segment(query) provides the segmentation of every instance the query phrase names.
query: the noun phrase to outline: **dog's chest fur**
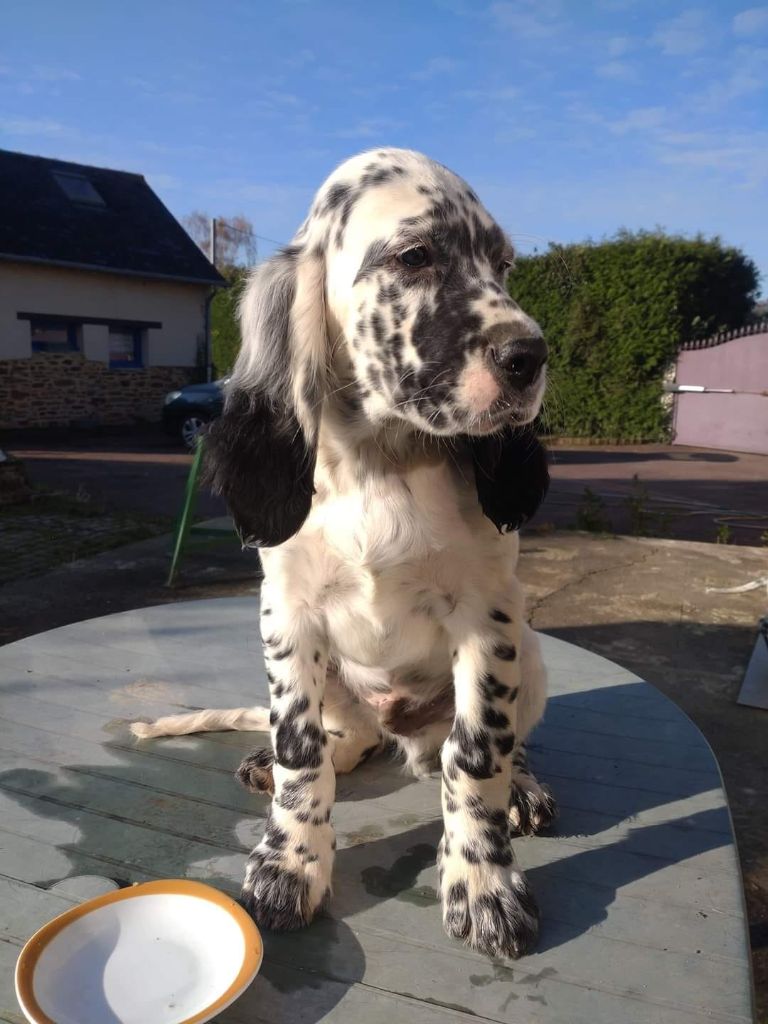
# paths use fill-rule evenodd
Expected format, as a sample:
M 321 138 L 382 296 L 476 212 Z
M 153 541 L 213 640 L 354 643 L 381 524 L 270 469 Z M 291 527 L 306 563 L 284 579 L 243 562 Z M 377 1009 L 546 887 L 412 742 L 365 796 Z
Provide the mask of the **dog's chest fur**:
M 513 575 L 517 556 L 517 535 L 501 536 L 482 513 L 468 475 L 473 469 L 444 458 L 408 469 L 385 468 L 381 473 L 367 473 L 359 484 L 319 470 L 313 510 L 299 535 L 280 549 L 291 564 L 283 565 L 322 615 L 329 642 L 331 661 L 351 688 L 364 695 L 389 692 L 418 694 L 420 699 L 430 699 L 434 689 L 450 680 L 452 649 L 443 625 L 445 619 L 465 606 L 502 590 Z M 269 575 L 269 557 L 264 567 Z

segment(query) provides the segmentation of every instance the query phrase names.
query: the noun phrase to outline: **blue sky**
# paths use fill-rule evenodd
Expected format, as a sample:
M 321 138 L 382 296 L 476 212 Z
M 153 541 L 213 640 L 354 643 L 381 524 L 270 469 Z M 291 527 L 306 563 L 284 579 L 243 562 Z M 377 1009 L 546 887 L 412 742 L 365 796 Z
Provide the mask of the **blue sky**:
M 428 0 L 421 1 L 259 0 L 113 3 L 3 0 L 0 16 L 0 147 L 142 172 L 178 218 L 196 208 L 223 217 L 245 213 L 264 239 L 289 240 L 322 178 L 344 157 L 373 146 L 391 144 L 421 149 L 469 179 L 524 253 L 535 246 L 609 236 L 622 226 L 720 235 L 756 260 L 768 288 L 768 7 L 723 0 L 683 3 L 642 0 Z

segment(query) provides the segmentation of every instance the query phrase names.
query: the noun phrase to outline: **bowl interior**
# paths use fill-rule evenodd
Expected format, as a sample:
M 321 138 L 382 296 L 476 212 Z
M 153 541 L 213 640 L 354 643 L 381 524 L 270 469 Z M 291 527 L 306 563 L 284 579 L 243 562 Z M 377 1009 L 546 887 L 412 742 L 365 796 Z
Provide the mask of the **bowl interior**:
M 237 985 L 248 957 L 247 931 L 223 899 L 217 902 L 195 895 L 167 892 L 142 893 L 138 886 L 133 897 L 105 903 L 65 922 L 44 945 L 33 966 L 32 992 L 41 1012 L 57 1024 L 172 1024 L 209 1018 L 234 999 L 257 972 L 257 961 L 244 984 Z

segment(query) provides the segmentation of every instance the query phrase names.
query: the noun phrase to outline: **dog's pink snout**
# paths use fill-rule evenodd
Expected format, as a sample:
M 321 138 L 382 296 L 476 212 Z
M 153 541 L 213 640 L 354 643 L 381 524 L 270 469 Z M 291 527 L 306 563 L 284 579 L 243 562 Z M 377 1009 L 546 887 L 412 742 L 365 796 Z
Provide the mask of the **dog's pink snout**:
M 473 366 L 464 371 L 462 382 L 465 402 L 475 413 L 486 412 L 501 395 L 501 390 L 492 372 L 484 367 L 480 366 Z

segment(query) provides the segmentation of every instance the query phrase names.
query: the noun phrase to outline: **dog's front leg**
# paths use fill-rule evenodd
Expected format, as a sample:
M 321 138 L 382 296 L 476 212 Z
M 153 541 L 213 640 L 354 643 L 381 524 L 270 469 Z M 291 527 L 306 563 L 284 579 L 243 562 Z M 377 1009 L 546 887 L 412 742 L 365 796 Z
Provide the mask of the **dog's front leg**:
M 335 841 L 330 819 L 335 793 L 335 773 L 321 716 L 327 664 L 327 646 L 321 626 L 313 616 L 271 596 L 263 599 L 262 630 L 271 695 L 270 725 L 274 752 L 274 797 L 263 838 L 248 859 L 241 900 L 258 923 L 269 929 L 293 929 L 308 924 L 329 896 Z
M 438 855 L 444 924 L 448 934 L 489 955 L 518 957 L 530 949 L 538 935 L 538 911 L 524 875 L 516 868 L 510 838 L 509 813 L 516 725 L 516 701 L 520 684 L 520 649 L 523 605 L 520 595 L 508 595 L 494 607 L 470 610 L 458 608 L 446 624 L 454 644 L 454 679 L 456 711 L 453 727 L 442 751 L 443 782 L 442 799 L 445 829 Z

